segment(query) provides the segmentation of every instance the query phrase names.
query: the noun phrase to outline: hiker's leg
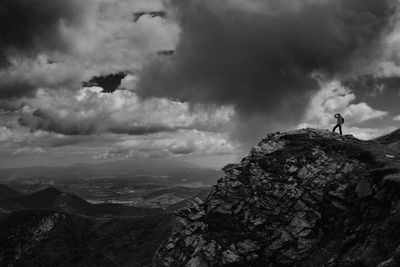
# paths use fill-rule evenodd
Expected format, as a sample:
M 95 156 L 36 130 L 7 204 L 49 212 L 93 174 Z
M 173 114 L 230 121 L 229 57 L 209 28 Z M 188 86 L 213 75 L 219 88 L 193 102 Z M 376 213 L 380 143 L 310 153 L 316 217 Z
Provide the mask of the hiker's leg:
M 336 132 L 335 131 L 339 125 L 335 125 L 332 131 L 332 132 Z
M 342 126 L 340 124 L 339 127 L 340 135 L 342 135 Z

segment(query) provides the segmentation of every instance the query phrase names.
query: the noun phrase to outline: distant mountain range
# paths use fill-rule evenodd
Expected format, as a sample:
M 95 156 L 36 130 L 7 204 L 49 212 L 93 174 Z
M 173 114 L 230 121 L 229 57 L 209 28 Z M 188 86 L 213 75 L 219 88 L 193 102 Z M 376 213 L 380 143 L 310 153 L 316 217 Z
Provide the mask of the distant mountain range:
M 215 184 L 216 180 L 221 176 L 222 172 L 211 169 L 203 168 L 193 164 L 186 162 L 168 159 L 138 159 L 136 160 L 126 160 L 110 162 L 98 164 L 77 164 L 65 167 L 49 167 L 41 166 L 21 168 L 16 168 L 0 169 L 0 179 L 40 178 L 66 179 L 100 177 L 127 177 L 138 178 L 142 177 L 146 181 L 150 182 L 154 180 L 158 183 L 163 182 L 169 184 L 179 184 L 183 182 L 201 182 L 208 185 Z
M 79 214 L 97 217 L 125 217 L 149 215 L 162 213 L 164 209 L 150 208 L 134 207 L 111 203 L 99 204 L 92 204 L 81 198 L 75 195 L 63 192 L 55 188 L 51 187 L 29 195 L 24 195 L 9 187 L 4 185 L 0 185 L 0 211 L 4 212 L 25 209 L 43 209 L 60 211 L 72 214 Z

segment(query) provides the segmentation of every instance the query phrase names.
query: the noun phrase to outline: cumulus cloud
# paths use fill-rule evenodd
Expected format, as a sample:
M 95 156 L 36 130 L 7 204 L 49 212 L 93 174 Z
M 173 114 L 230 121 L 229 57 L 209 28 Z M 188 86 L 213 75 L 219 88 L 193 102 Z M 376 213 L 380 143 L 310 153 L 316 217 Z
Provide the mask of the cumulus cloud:
M 0 142 L 2 142 L 10 140 L 13 136 L 12 131 L 7 127 L 4 126 L 0 127 Z
M 50 160 L 53 162 L 62 161 L 73 162 L 77 158 L 85 160 L 99 160 L 133 158 L 157 158 L 191 156 L 232 155 L 238 152 L 238 144 L 230 140 L 228 134 L 196 130 L 179 130 L 175 132 L 162 132 L 137 136 L 122 134 L 110 134 L 104 133 L 99 135 L 87 136 L 71 136 L 41 131 L 31 132 L 23 128 L 12 128 L 0 127 L 0 153 L 6 157 L 17 158 L 33 156 L 39 154 L 42 160 Z
M 147 65 L 142 72 L 138 85 L 139 94 L 143 97 L 157 96 L 183 99 L 194 102 L 235 105 L 239 115 L 244 122 L 255 116 L 260 116 L 264 122 L 285 120 L 287 126 L 300 119 L 310 95 L 318 89 L 318 83 L 311 74 L 317 71 L 329 76 L 350 76 L 356 62 L 373 60 L 380 52 L 379 46 L 385 31 L 390 23 L 390 17 L 394 12 L 393 1 L 351 0 L 304 0 L 300 1 L 270 0 L 228 1 L 223 0 L 211 1 L 190 0 L 186 1 L 172 0 L 170 5 L 175 17 L 181 28 L 180 38 L 173 57 L 163 60 L 156 60 Z
M 10 117 L 6 124 L 3 120 L 0 120 L 0 150 L 5 149 L 11 149 L 18 150 L 19 148 L 31 146 L 47 146 L 49 139 L 52 139 L 52 134 L 47 132 L 41 131 L 31 131 L 27 128 L 18 125 L 16 121 L 17 120 L 16 116 L 15 118 Z
M 80 88 L 81 73 L 78 69 L 72 68 L 69 64 L 61 63 L 49 63 L 47 56 L 42 55 L 32 59 L 12 59 L 12 65 L 6 69 L 0 71 L 0 99 L 14 99 L 24 97 L 34 97 L 38 88 L 48 88 L 57 89 L 62 88 L 75 89 Z M 4 103 L 0 103 L 0 107 L 4 107 Z
M 388 115 L 388 112 L 384 111 L 376 110 L 370 107 L 367 103 L 363 102 L 356 104 L 352 104 L 347 107 L 343 115 L 344 116 L 348 117 L 352 123 L 360 123 L 368 120 L 375 119 L 379 119 L 383 117 Z
M 94 75 L 103 75 L 114 73 L 129 71 L 135 71 L 140 68 L 144 59 L 160 50 L 173 49 L 177 41 L 179 31 L 179 27 L 167 18 L 153 17 L 146 15 L 142 16 L 137 22 L 134 22 L 134 12 L 147 11 L 157 11 L 165 9 L 163 1 L 159 0 L 139 0 L 135 1 L 125 0 L 116 1 L 112 0 L 96 0 L 95 8 L 90 14 L 87 19 L 88 23 L 83 27 L 79 29 L 74 29 L 68 32 L 69 37 L 77 45 L 75 63 L 87 68 L 86 73 Z
M 34 97 L 38 88 L 50 88 L 54 89 L 65 88 L 76 90 L 80 88 L 80 83 L 89 80 L 94 76 L 99 76 L 128 71 L 134 72 L 139 68 L 146 57 L 153 56 L 157 51 L 174 48 L 179 31 L 177 25 L 165 18 L 153 17 L 144 15 L 135 23 L 133 19 L 133 12 L 142 11 L 162 10 L 164 6 L 161 0 L 153 0 L 149 1 L 141 0 L 135 1 L 123 0 L 119 1 L 103 0 L 84 1 L 70 0 L 45 0 L 38 3 L 32 0 L 11 1 L 7 0 L 0 3 L 0 14 L 4 14 L 0 31 L 2 37 L 0 41 L 0 58 L 3 62 L 3 67 L 0 71 L 0 98 L 17 98 L 25 96 Z
M 303 121 L 298 127 L 299 128 L 311 127 L 324 128 L 331 128 L 335 123 L 334 114 L 341 113 L 345 120 L 345 126 L 349 132 L 356 134 L 357 136 L 370 137 L 374 137 L 378 134 L 379 135 L 384 129 L 379 130 L 375 129 L 356 127 L 364 122 L 375 119 L 381 119 L 389 114 L 388 112 L 374 109 L 364 102 L 352 103 L 356 98 L 355 94 L 347 87 L 343 86 L 341 82 L 337 80 L 332 81 L 326 82 L 321 81 L 321 90 L 314 95 L 311 99 L 306 112 L 304 116 Z
M 174 131 L 181 129 L 217 130 L 229 127 L 229 121 L 234 113 L 231 107 L 206 107 L 199 105 L 192 108 L 186 103 L 157 98 L 141 101 L 134 92 L 118 90 L 112 94 L 103 94 L 101 88 L 91 87 L 93 88 L 84 88 L 76 92 L 62 91 L 53 92 L 53 91 L 40 90 L 36 98 L 27 102 L 24 113 L 19 120 L 21 124 L 33 130 L 42 130 L 69 135 L 89 135 L 109 132 L 120 134 L 141 135 L 166 131 Z
M 23 106 L 22 108 L 11 111 L 0 112 L 0 151 L 10 149 L 14 151 L 23 147 L 41 147 L 47 150 L 53 148 L 62 148 L 70 146 L 85 144 L 89 146 L 95 143 L 99 144 L 100 143 L 114 142 L 116 138 L 110 134 L 106 134 L 98 136 L 92 136 L 78 135 L 70 136 L 52 132 L 45 131 L 38 129 L 37 130 L 22 126 L 18 121 L 21 115 L 28 112 L 33 112 L 29 107 Z
M 145 136 L 127 137 L 116 143 L 112 149 L 104 150 L 93 156 L 97 159 L 120 158 L 166 157 L 188 155 L 216 155 L 233 154 L 238 152 L 238 145 L 229 140 L 229 138 L 227 134 L 209 132 L 194 130 L 180 130 L 175 133 L 159 133 Z

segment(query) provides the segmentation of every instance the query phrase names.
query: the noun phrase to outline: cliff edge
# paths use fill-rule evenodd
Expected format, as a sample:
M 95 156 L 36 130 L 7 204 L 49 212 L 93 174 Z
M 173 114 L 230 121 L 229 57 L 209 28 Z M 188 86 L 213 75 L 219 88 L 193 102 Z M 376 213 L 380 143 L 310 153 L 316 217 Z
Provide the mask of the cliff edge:
M 342 136 L 325 130 L 303 129 L 291 132 L 270 134 L 251 150 L 248 156 L 237 164 L 231 164 L 224 167 L 225 176 L 221 178 L 205 201 L 196 199 L 177 213 L 175 225 L 170 237 L 160 246 L 153 259 L 153 266 L 331 266 L 398 266 L 396 248 L 400 243 L 400 179 L 399 170 L 400 156 L 399 151 L 389 144 L 376 141 L 362 141 L 350 136 Z

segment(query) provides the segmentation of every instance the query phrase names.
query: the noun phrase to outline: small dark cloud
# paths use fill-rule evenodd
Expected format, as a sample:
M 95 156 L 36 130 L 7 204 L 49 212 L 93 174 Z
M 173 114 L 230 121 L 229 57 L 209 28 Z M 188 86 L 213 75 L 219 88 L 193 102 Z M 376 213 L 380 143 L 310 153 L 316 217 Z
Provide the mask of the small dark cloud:
M 126 73 L 122 72 L 119 73 L 92 77 L 88 82 L 84 82 L 81 84 L 85 87 L 89 87 L 96 86 L 103 88 L 103 93 L 113 93 L 121 84 L 122 79 L 124 79 L 127 75 Z
M 394 11 L 394 0 L 341 0 L 307 1 L 267 0 L 232 1 L 172 0 L 169 2 L 175 18 L 181 27 L 180 39 L 173 56 L 154 60 L 143 69 L 138 84 L 138 94 L 145 98 L 154 96 L 220 105 L 234 105 L 242 122 L 247 122 L 250 118 L 259 117 L 258 123 L 271 121 L 271 125 L 283 122 L 287 125 L 297 123 L 303 114 L 310 96 L 318 87 L 318 82 L 311 75 L 316 72 L 322 73 L 327 77 L 350 75 L 355 63 L 360 59 L 367 61 L 379 48 L 381 39 L 390 25 L 390 19 Z M 242 138 L 249 136 L 249 132 L 254 133 L 255 129 L 249 128 Z
M 141 12 L 137 12 L 133 13 L 133 21 L 136 22 L 143 16 L 146 15 L 151 16 L 152 18 L 156 17 L 160 17 L 162 18 L 166 17 L 167 13 L 164 11 L 143 11 Z

